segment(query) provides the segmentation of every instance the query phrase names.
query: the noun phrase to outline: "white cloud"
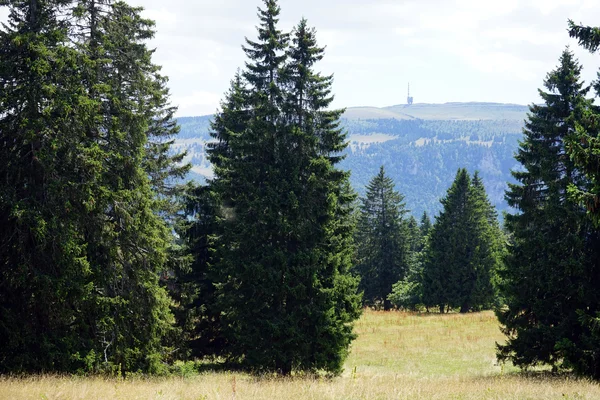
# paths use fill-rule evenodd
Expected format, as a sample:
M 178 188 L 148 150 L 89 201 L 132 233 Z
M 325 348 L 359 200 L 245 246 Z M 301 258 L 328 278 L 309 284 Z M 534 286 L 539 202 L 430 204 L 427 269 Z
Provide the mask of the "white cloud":
M 173 105 L 179 106 L 179 115 L 205 115 L 214 113 L 218 108 L 221 98 L 221 94 L 203 91 L 193 91 L 191 94 L 183 96 L 173 96 L 172 101 Z
M 513 44 L 516 42 L 525 42 L 537 45 L 545 45 L 559 43 L 567 38 L 564 32 L 543 32 L 535 29 L 530 26 L 520 26 L 522 27 L 510 28 L 502 28 L 492 27 L 491 29 L 483 30 L 480 35 L 485 39 L 489 39 L 495 41 L 500 41 L 506 44 Z
M 537 90 L 548 71 L 554 68 L 564 47 L 569 43 L 585 68 L 586 80 L 591 81 L 600 65 L 600 56 L 586 54 L 566 32 L 568 18 L 590 25 L 600 24 L 600 7 L 597 0 L 326 0 L 280 0 L 281 10 L 280 28 L 290 30 L 303 16 L 316 28 L 319 44 L 327 46 L 325 58 L 317 67 L 322 73 L 335 73 L 334 92 L 337 98 L 333 106 L 386 105 L 404 103 L 407 82 L 411 81 L 416 100 L 426 102 L 467 101 L 492 101 L 526 103 L 537 101 Z M 255 38 L 256 8 L 263 5 L 261 0 L 169 0 L 168 5 L 162 0 L 129 0 L 134 4 L 146 7 L 145 16 L 156 20 L 157 35 L 148 45 L 157 48 L 154 59 L 169 77 L 173 103 L 180 105 L 179 115 L 200 115 L 214 112 L 236 69 L 244 66 L 245 56 L 241 49 L 245 37 Z M 0 20 L 6 17 L 6 8 L 0 8 Z
M 516 9 L 525 2 L 517 0 L 492 1 L 470 0 L 457 0 L 455 5 L 449 2 L 452 8 L 457 6 L 463 10 L 469 12 L 475 17 L 488 17 L 508 14 Z
M 555 10 L 564 6 L 575 8 L 579 8 L 582 4 L 582 0 L 532 0 L 533 5 L 536 7 L 545 15 L 549 14 Z
M 490 75 L 507 75 L 522 81 L 528 81 L 535 80 L 538 75 L 536 72 L 543 68 L 543 63 L 535 61 L 530 61 L 522 59 L 510 53 L 490 51 L 486 52 L 478 51 L 472 48 L 466 48 L 456 53 L 461 55 L 465 61 L 475 68 Z
M 399 36 L 406 36 L 404 37 L 414 36 L 417 30 L 411 27 L 397 27 L 395 28 L 394 29 L 394 33 Z
M 152 9 L 144 10 L 144 17 L 154 20 L 158 26 L 162 28 L 166 25 L 170 25 L 172 26 L 176 24 L 178 19 L 176 14 L 167 9 L 163 7 L 159 9 Z

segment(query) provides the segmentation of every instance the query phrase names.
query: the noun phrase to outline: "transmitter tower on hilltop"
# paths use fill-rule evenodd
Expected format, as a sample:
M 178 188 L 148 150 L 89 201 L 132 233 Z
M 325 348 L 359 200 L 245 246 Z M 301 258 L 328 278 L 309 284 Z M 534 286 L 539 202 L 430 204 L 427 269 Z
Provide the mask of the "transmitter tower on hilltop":
M 410 83 L 408 83 L 408 90 L 407 101 L 407 105 L 412 105 L 413 103 L 413 98 L 410 94 Z

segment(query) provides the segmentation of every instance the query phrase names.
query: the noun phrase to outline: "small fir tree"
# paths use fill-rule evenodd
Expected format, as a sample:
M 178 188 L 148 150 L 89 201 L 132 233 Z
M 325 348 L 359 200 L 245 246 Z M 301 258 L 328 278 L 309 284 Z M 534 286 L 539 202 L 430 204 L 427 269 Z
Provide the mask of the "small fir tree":
M 404 278 L 409 269 L 411 236 L 407 223 L 403 216 L 407 213 L 402 195 L 395 191 L 393 181 L 386 174 L 382 165 L 378 174 L 372 179 L 367 187 L 366 195 L 362 200 L 361 211 L 358 223 L 357 241 L 358 245 L 358 260 L 357 270 L 361 278 L 361 288 L 364 292 L 364 300 L 366 304 L 372 305 L 383 301 L 385 310 L 389 310 L 391 305 L 387 298 L 392 289 L 392 285 Z
M 465 169 L 459 169 L 455 179 L 446 196 L 442 201 L 443 209 L 429 233 L 423 268 L 423 301 L 426 306 L 439 306 L 442 313 L 448 309 L 459 307 L 462 313 L 485 307 L 490 307 L 494 299 L 494 291 L 491 281 L 493 274 L 499 263 L 495 240 L 490 222 L 490 211 L 483 187 L 480 183 L 474 185 Z

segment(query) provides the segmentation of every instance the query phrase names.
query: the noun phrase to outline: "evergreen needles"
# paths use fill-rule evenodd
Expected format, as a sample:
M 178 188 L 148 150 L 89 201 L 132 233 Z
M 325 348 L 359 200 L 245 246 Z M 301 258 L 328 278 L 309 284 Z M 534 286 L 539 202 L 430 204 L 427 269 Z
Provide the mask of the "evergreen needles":
M 209 184 L 219 202 L 218 224 L 213 243 L 215 250 L 210 267 L 215 277 L 214 304 L 219 313 L 227 346 L 222 351 L 226 357 L 256 372 L 275 371 L 286 375 L 295 370 L 339 372 L 353 337 L 351 322 L 359 316 L 360 299 L 356 291 L 357 281 L 350 273 L 353 250 L 350 211 L 354 196 L 349 188 L 348 173 L 335 168 L 347 143 L 337 121 L 343 110 L 330 110 L 332 77 L 319 75 L 312 67 L 323 57 L 323 49 L 317 46 L 314 32 L 303 19 L 289 36 L 277 28 L 279 8 L 275 0 L 267 0 L 258 14 L 260 21 L 257 41 L 246 40 L 245 52 L 248 58 L 245 69 L 235 77 L 212 127 L 216 141 L 209 150 L 209 157 L 215 168 L 215 177 Z

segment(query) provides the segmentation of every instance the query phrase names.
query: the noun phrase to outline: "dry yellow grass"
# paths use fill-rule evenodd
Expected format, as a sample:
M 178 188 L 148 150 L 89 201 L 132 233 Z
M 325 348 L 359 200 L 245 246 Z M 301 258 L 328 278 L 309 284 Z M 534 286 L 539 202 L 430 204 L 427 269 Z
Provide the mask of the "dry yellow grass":
M 157 378 L 126 380 L 75 377 L 34 377 L 23 379 L 0 378 L 0 399 L 72 400 L 79 399 L 183 399 L 187 400 L 216 399 L 238 400 L 245 399 L 513 399 L 600 399 L 600 387 L 597 383 L 563 376 L 557 377 L 541 374 L 522 375 L 513 367 L 503 367 L 496 364 L 494 353 L 495 342 L 504 340 L 494 315 L 489 312 L 465 315 L 417 315 L 393 312 L 389 313 L 367 311 L 356 325 L 358 335 L 342 376 L 334 379 L 290 378 L 256 378 L 240 373 L 206 373 L 188 378 Z

